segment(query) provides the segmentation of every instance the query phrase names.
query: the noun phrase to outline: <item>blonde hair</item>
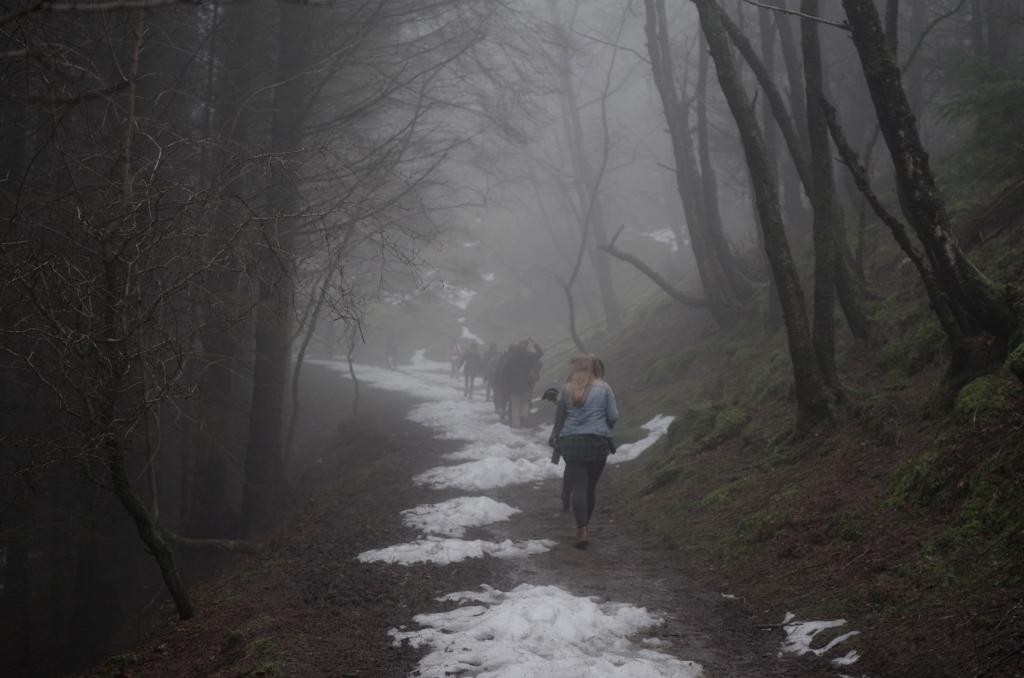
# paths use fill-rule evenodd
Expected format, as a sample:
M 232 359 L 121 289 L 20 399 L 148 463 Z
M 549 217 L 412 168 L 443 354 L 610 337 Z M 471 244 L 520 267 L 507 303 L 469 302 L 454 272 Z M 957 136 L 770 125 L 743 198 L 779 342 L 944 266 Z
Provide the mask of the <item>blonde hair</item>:
M 595 380 L 603 376 L 603 365 L 594 354 L 580 354 L 571 359 L 569 366 L 569 370 L 566 380 L 566 386 L 573 406 L 581 406 L 585 401 L 591 387 Z

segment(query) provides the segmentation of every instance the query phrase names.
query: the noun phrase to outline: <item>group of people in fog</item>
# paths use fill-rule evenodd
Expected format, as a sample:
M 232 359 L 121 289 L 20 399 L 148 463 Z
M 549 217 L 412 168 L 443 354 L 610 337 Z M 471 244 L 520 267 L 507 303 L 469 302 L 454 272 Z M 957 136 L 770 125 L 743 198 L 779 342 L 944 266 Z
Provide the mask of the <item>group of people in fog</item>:
M 501 420 L 516 429 L 525 426 L 530 415 L 534 388 L 539 380 L 542 366 L 543 351 L 537 342 L 530 338 L 511 344 L 505 352 L 500 352 L 496 344 L 491 342 L 482 353 L 476 341 L 472 341 L 464 345 L 457 339 L 452 340 L 449 350 L 449 358 L 452 378 L 456 378 L 461 371 L 464 382 L 463 396 L 472 400 L 475 391 L 477 378 L 482 378 L 485 390 L 485 399 L 492 402 Z
M 565 462 L 561 494 L 562 510 L 573 514 L 576 524 L 576 545 L 583 549 L 590 541 L 589 527 L 596 503 L 596 488 L 609 455 L 616 452 L 612 431 L 619 417 L 618 405 L 613 390 L 604 380 L 605 370 L 603 362 L 593 354 L 577 355 L 570 361 L 568 373 L 561 388 L 547 390 L 543 398 L 555 402 L 554 424 L 548 441 L 552 449 L 552 463 Z M 526 427 L 531 410 L 533 391 L 540 377 L 543 349 L 531 338 L 511 344 L 503 353 L 491 342 L 482 352 L 476 340 L 463 344 L 457 338 L 451 341 L 449 357 L 452 379 L 462 375 L 464 382 L 463 396 L 468 399 L 473 399 L 477 377 L 482 378 L 485 388 L 485 400 L 492 401 L 501 421 L 515 428 Z

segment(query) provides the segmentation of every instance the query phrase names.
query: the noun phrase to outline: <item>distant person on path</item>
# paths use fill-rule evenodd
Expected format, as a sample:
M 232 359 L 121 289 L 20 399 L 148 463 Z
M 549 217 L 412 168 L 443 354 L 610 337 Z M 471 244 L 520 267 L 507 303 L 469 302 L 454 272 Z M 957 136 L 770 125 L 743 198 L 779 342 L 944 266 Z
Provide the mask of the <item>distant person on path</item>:
M 604 375 L 603 363 L 594 355 L 578 355 L 570 361 L 569 373 L 556 403 L 555 423 L 549 441 L 555 451 L 551 460 L 556 463 L 559 456 L 566 461 L 564 485 L 568 485 L 571 498 L 571 505 L 577 525 L 577 547 L 583 548 L 589 543 L 589 523 L 595 507 L 597 483 L 602 473 L 609 453 L 615 453 L 612 430 L 620 415 L 612 388 L 598 375 Z
M 482 359 L 475 342 L 471 342 L 467 348 L 463 356 L 464 392 L 464 398 L 472 399 L 476 379 L 480 372 Z
M 495 410 L 499 415 L 500 422 L 505 423 L 509 418 L 508 408 L 509 406 L 509 380 L 510 372 L 509 367 L 510 359 L 514 351 L 515 345 L 510 345 L 506 351 L 500 356 L 496 362 L 494 370 L 493 386 L 493 390 Z
M 510 426 L 514 428 L 520 428 L 526 425 L 526 421 L 530 413 L 531 390 L 533 385 L 531 371 L 533 364 L 533 354 L 525 347 L 526 341 L 511 345 L 506 365 L 508 394 L 510 410 Z
M 500 356 L 496 343 L 491 342 L 482 356 L 480 373 L 485 385 L 485 400 L 489 402 L 492 401 L 493 393 L 493 385 L 496 366 Z
M 463 361 L 463 353 L 461 345 L 459 343 L 458 338 L 453 337 L 450 344 L 448 355 L 451 367 L 450 377 L 455 378 L 457 377 Z
M 537 342 L 531 338 L 529 338 L 521 343 L 527 356 L 526 363 L 530 381 L 526 406 L 527 415 L 531 411 L 533 390 L 540 378 L 542 367 L 542 363 L 543 351 Z

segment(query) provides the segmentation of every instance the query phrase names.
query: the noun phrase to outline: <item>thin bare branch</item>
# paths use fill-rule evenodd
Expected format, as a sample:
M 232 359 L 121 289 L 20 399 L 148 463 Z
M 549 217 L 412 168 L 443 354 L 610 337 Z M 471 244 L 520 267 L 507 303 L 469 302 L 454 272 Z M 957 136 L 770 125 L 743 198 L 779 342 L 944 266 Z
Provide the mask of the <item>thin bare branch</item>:
M 851 30 L 849 26 L 846 22 L 837 22 L 806 14 L 799 11 L 781 7 L 756 0 L 742 0 L 748 4 L 760 8 L 780 13 L 794 16 L 821 24 L 847 31 Z

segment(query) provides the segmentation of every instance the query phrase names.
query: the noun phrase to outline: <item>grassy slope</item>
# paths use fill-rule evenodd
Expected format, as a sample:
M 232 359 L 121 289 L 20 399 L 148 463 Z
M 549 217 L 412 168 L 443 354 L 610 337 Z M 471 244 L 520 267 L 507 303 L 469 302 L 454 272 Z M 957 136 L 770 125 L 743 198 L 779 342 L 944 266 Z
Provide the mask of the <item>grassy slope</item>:
M 872 231 L 868 241 L 880 244 L 869 254 L 868 275 L 880 300 L 871 303 L 876 339 L 870 346 L 857 345 L 841 332 L 839 354 L 841 375 L 849 396 L 833 422 L 794 444 L 788 437 L 794 407 L 784 333 L 731 336 L 715 331 L 705 316 L 659 300 L 639 309 L 625 333 L 593 346 L 605 358 L 624 413 L 618 436 L 624 442 L 641 436 L 639 425 L 656 413 L 678 416 L 667 438 L 628 469 L 617 502 L 645 530 L 680 550 L 692 573 L 764 610 L 774 624 L 786 609 L 803 619 L 847 617 L 862 634 L 849 642 L 866 656 L 855 669 L 875 675 L 953 676 L 994 670 L 983 675 L 1018 675 L 1024 631 L 1024 401 L 1020 383 L 1007 374 L 994 374 L 966 387 L 953 404 L 939 394 L 946 357 L 943 338 L 928 309 L 912 268 L 904 266 L 887 233 Z M 1003 280 L 1024 280 L 1024 227 L 1018 227 L 971 253 L 984 270 Z M 564 365 L 564 356 L 552 355 L 547 365 Z

